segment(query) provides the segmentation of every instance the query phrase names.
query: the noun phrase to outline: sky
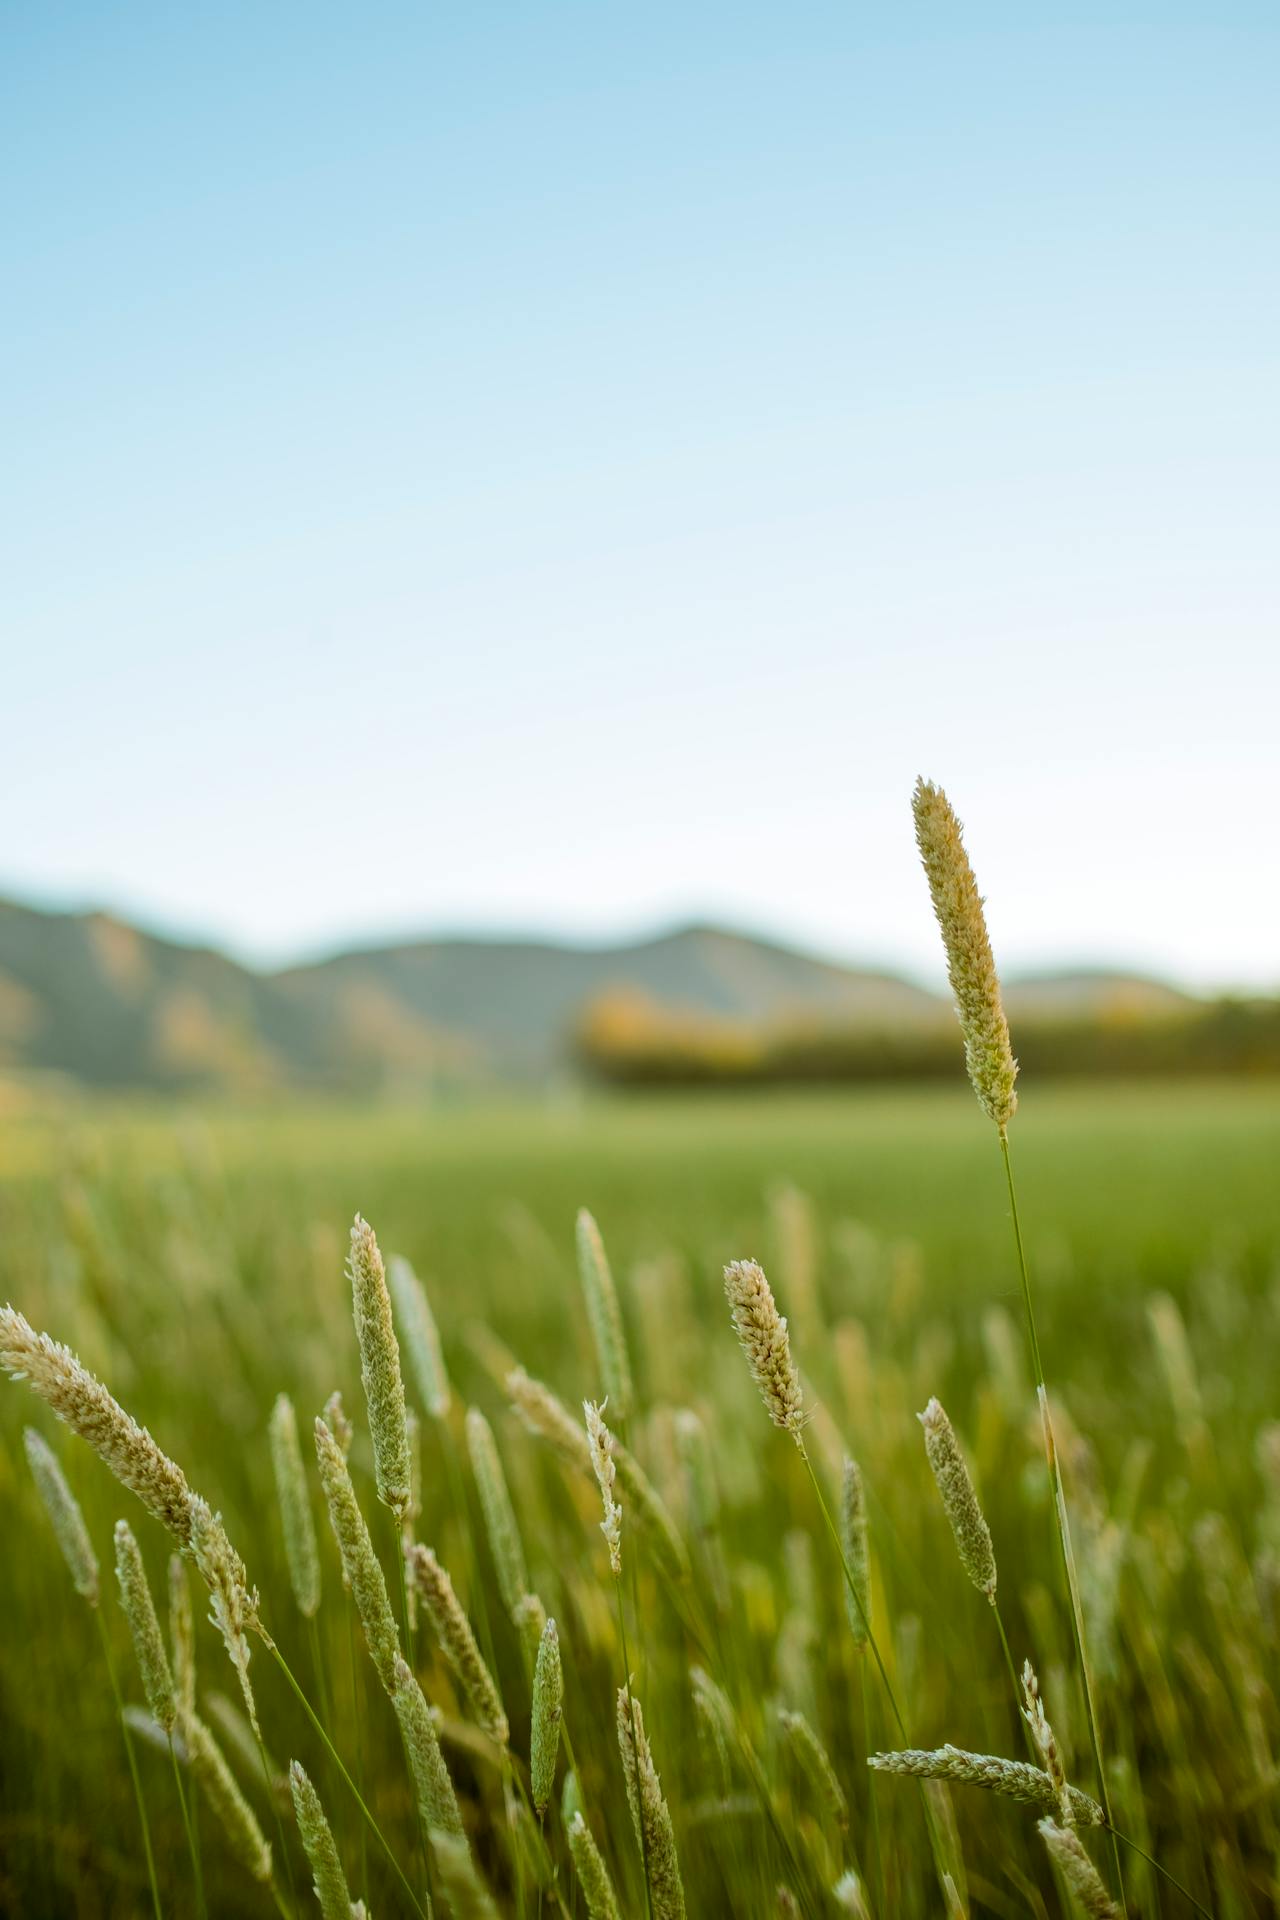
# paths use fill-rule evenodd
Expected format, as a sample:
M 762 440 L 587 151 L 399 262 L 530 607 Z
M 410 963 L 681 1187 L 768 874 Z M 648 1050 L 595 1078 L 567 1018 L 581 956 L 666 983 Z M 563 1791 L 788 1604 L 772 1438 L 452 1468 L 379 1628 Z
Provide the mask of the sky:
M 1022 969 L 1088 961 L 1156 970 L 1196 986 L 1280 986 L 1276 771 L 1280 689 L 1280 123 L 1275 112 L 1280 20 L 1264 7 L 709 5 L 156 6 L 16 5 L 0 11 L 0 328 L 0 893 L 51 906 L 100 904 L 264 964 L 395 933 L 519 930 L 606 941 L 689 919 L 726 921 L 837 955 L 935 976 L 941 964 L 911 837 L 909 793 L 918 772 L 944 783 L 966 825 L 1002 965 Z

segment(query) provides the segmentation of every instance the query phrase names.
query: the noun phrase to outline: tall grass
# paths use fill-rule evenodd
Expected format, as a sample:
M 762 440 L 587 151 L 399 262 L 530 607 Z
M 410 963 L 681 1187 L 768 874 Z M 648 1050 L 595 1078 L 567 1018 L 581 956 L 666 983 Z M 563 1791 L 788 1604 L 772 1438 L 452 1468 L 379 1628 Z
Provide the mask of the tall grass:
M 34 1164 L 1 1184 L 4 1280 L 25 1309 L 0 1325 L 6 1366 L 29 1382 L 0 1398 L 0 1491 L 13 1552 L 2 1565 L 0 1907 L 43 1914 L 320 1912 L 563 1914 L 938 1914 L 1266 1912 L 1279 1900 L 1280 1456 L 1268 1355 L 1280 1330 L 1280 1238 L 1268 1177 L 1280 1144 L 1280 1105 L 1159 1109 L 1095 1142 L 1080 1108 L 1048 1098 L 1024 1123 L 1042 1298 L 1053 1302 L 1054 1391 L 1009 1335 L 1018 1296 L 962 1114 L 934 1106 L 526 1115 L 520 1141 L 497 1121 L 415 1136 L 389 1118 L 370 1157 L 368 1132 L 276 1131 L 273 1153 L 238 1157 L 236 1123 L 164 1144 L 140 1121 L 69 1145 L 10 1126 Z M 987 1002 L 975 1052 L 1007 1127 L 1011 1092 Z M 335 1210 L 355 1185 L 394 1262 L 359 1218 L 347 1252 Z M 180 1554 L 159 1616 L 146 1579 L 168 1536 Z M 93 1611 L 129 1703 L 119 1717 L 93 1646 Z M 744 1364 L 715 1277 L 725 1256 L 755 1245 L 763 1257 L 730 1266 L 729 1297 Z M 126 1608 L 96 1571 L 114 1538 Z M 1128 1158 L 1104 1210 L 1098 1180 L 1117 1150 Z M 214 1625 L 190 1618 L 188 1568 Z M 1122 1885 L 1108 1844 L 1114 1830 L 1128 1840 Z M 1053 1558 L 1069 1513 L 1069 1583 Z M 329 1141 L 350 1141 L 359 1164 L 339 1167 Z M 123 1720 L 138 1784 L 118 1762 Z

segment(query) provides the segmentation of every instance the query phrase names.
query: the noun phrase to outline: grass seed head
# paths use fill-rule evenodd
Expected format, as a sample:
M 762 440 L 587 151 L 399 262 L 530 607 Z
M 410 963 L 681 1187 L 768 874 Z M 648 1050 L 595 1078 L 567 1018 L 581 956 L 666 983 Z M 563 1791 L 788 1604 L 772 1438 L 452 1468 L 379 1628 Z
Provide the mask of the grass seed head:
M 608 1870 L 582 1813 L 579 1809 L 572 1813 L 566 1824 L 568 1843 L 575 1870 L 590 1920 L 621 1920 L 621 1912 Z
M 181 1719 L 195 1710 L 196 1678 L 194 1620 L 186 1566 L 181 1554 L 171 1554 L 168 1565 L 169 1629 L 175 1691 Z
M 871 1616 L 870 1566 L 865 1491 L 861 1471 L 856 1461 L 847 1455 L 843 1462 L 840 1515 L 841 1544 L 852 1581 L 853 1593 L 846 1589 L 845 1600 L 850 1629 L 856 1646 L 866 1646 L 869 1637 Z
M 646 1736 L 641 1705 L 624 1686 L 617 1693 L 618 1740 L 631 1815 L 638 1845 L 646 1862 L 654 1920 L 685 1920 L 684 1892 L 671 1819 Z
M 453 1786 L 441 1749 L 431 1712 L 418 1681 L 403 1658 L 396 1655 L 391 1695 L 414 1782 L 420 1818 L 425 1829 L 432 1834 L 444 1833 L 463 1839 L 464 1829 Z
M 462 1836 L 449 1833 L 437 1833 L 431 1838 L 436 1867 L 448 1912 L 457 1920 L 498 1920 L 497 1908 L 479 1873 L 466 1841 Z
M 402 1520 L 411 1502 L 412 1490 L 404 1392 L 390 1297 L 381 1255 L 373 1229 L 357 1214 L 352 1228 L 348 1273 L 352 1288 L 353 1312 L 361 1360 L 362 1382 L 367 1402 L 378 1498 Z
M 178 1704 L 162 1635 L 137 1541 L 127 1523 L 120 1519 L 114 1530 L 115 1562 L 122 1606 L 128 1624 L 148 1706 L 154 1718 L 167 1734 L 173 1733 L 178 1717 Z
M 1055 1788 L 1064 1824 L 1071 1826 L 1074 1821 L 1065 1775 L 1055 1736 L 1046 1716 L 1035 1672 L 1029 1659 L 1024 1664 L 1022 1679 L 1025 1705 L 1023 1711 L 1034 1745 Z
M 827 1752 L 810 1723 L 802 1713 L 779 1709 L 779 1722 L 802 1770 L 839 1827 L 846 1828 L 849 1820 L 848 1802 Z
M 579 1271 L 605 1397 L 618 1421 L 625 1422 L 632 1409 L 633 1390 L 629 1358 L 619 1302 L 600 1231 L 592 1215 L 583 1208 L 576 1218 L 576 1241 Z
M 397 1255 L 391 1259 L 388 1271 L 388 1282 L 397 1324 L 404 1341 L 409 1365 L 424 1409 L 434 1420 L 443 1421 L 448 1417 L 452 1401 L 451 1387 L 436 1323 L 425 1288 L 407 1260 Z
M 1058 1810 L 1058 1794 L 1048 1773 L 1025 1762 L 971 1752 L 948 1745 L 936 1750 L 904 1750 L 874 1754 L 867 1763 L 872 1769 L 927 1779 L 951 1780 L 984 1788 L 1051 1814 Z M 1103 1809 L 1085 1793 L 1071 1786 L 1068 1790 L 1075 1826 L 1103 1825 Z
M 399 1634 L 389 1601 L 383 1570 L 373 1549 L 369 1531 L 358 1504 L 343 1451 L 322 1418 L 315 1419 L 315 1441 L 320 1477 L 346 1581 L 355 1599 L 371 1658 L 385 1690 L 392 1696 L 395 1680 L 395 1663 L 400 1654 Z
M 535 1810 L 540 1815 L 544 1813 L 554 1791 L 554 1778 L 561 1733 L 563 1693 L 563 1678 L 557 1626 L 553 1619 L 548 1619 L 542 1634 L 535 1666 L 532 1700 L 531 1761 L 531 1792 Z
M 256 1704 L 249 1678 L 250 1652 L 247 1633 L 259 1630 L 257 1590 L 249 1590 L 245 1567 L 228 1536 L 219 1513 L 214 1513 L 199 1495 L 189 1496 L 191 1553 L 210 1594 L 210 1618 L 221 1634 L 230 1659 L 236 1670 L 250 1720 L 257 1732 L 258 1726 Z
M 791 1355 L 787 1321 L 778 1310 L 764 1270 L 753 1260 L 732 1261 L 724 1270 L 725 1289 L 735 1330 L 773 1424 L 788 1432 L 800 1443 L 804 1421 L 800 1380 Z
M 25 1379 L 41 1399 L 97 1453 L 117 1479 L 140 1499 L 147 1510 L 171 1531 L 184 1547 L 190 1544 L 189 1486 L 181 1469 L 161 1451 L 147 1430 L 139 1426 L 67 1347 L 34 1330 L 16 1308 L 0 1307 L 0 1362 L 14 1379 Z
M 254 1813 L 236 1781 L 224 1756 L 213 1735 L 194 1713 L 188 1718 L 183 1730 L 193 1774 L 223 1827 L 235 1856 L 257 1882 L 265 1885 L 270 1882 L 272 1874 L 272 1853 Z
M 345 1413 L 341 1391 L 335 1390 L 326 1401 L 322 1416 L 344 1457 L 349 1456 L 354 1437 L 354 1425 Z
M 978 886 L 963 843 L 961 826 L 943 790 L 919 778 L 912 798 L 916 838 L 945 948 L 948 973 L 963 1034 L 968 1073 L 978 1099 L 989 1116 L 1004 1133 L 1017 1105 L 1015 1086 L 1018 1069 L 1012 1051 L 999 983 Z
M 530 1376 L 523 1367 L 515 1367 L 507 1374 L 505 1384 L 507 1396 L 529 1432 L 550 1442 L 565 1460 L 590 1476 L 594 1469 L 589 1446 L 584 1430 L 550 1389 Z
M 513 1621 L 529 1591 L 529 1581 L 522 1541 L 493 1433 L 484 1415 L 476 1407 L 467 1411 L 465 1426 L 467 1445 L 503 1603 Z
M 270 1421 L 270 1444 L 286 1554 L 291 1583 L 299 1611 L 307 1618 L 313 1618 L 320 1605 L 320 1567 L 315 1530 L 293 1404 L 283 1392 L 275 1402 Z
M 924 1412 L 918 1416 L 923 1428 L 927 1455 L 945 1512 L 952 1529 L 961 1562 L 970 1580 L 994 1605 L 997 1583 L 997 1572 L 990 1532 L 981 1509 L 962 1453 L 947 1414 L 936 1397 L 931 1398 Z
M 76 1590 L 93 1606 L 98 1606 L 100 1591 L 98 1564 L 79 1505 L 67 1482 L 59 1462 L 41 1435 L 33 1427 L 24 1429 L 24 1444 L 30 1468 Z
M 1038 1829 L 1052 1858 L 1078 1907 L 1088 1920 L 1124 1920 L 1122 1909 L 1113 1902 L 1076 1833 L 1069 1828 L 1062 1827 L 1049 1817 L 1038 1822 Z
M 289 1767 L 289 1782 L 298 1829 L 313 1877 L 313 1887 L 323 1920 L 352 1920 L 352 1902 L 336 1844 L 317 1792 L 300 1763 L 294 1760 Z
M 407 1569 L 424 1601 L 442 1649 L 469 1700 L 478 1722 L 499 1746 L 507 1745 L 509 1728 L 496 1683 L 480 1651 L 475 1635 L 458 1599 L 449 1574 L 429 1547 L 415 1544 L 407 1555 Z
M 621 1532 L 622 1510 L 613 1497 L 616 1474 L 612 1438 L 603 1418 L 600 1407 L 593 1401 L 583 1401 L 583 1407 L 592 1465 L 602 1498 L 604 1517 L 600 1525 L 608 1546 L 611 1569 L 615 1576 L 621 1575 Z

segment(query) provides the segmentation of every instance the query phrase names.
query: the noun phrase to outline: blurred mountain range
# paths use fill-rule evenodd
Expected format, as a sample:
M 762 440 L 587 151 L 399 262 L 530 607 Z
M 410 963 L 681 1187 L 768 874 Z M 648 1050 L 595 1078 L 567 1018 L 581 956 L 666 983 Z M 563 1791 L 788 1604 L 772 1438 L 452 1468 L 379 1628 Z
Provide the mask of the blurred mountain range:
M 626 946 L 592 947 L 520 940 L 434 939 L 354 950 L 277 971 L 256 971 L 215 950 L 162 938 L 105 912 L 57 913 L 0 901 L 0 1071 L 19 1076 L 63 1077 L 101 1088 L 199 1089 L 246 1093 L 295 1088 L 377 1092 L 417 1086 L 543 1079 L 583 1058 L 582 1036 L 613 1008 L 642 1009 L 647 1019 L 726 1030 L 921 1036 L 947 1031 L 949 1056 L 956 1043 L 950 1003 L 899 976 L 834 964 L 768 941 L 712 926 L 693 926 Z M 1007 996 L 1011 1020 L 1173 1020 L 1202 1004 L 1156 980 L 1098 971 L 1011 982 Z

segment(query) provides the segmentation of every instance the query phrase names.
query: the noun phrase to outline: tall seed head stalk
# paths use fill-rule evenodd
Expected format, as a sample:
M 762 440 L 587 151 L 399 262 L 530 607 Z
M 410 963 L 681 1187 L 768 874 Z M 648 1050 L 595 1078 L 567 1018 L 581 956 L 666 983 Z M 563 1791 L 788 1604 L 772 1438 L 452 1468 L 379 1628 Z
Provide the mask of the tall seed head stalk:
M 721 1800 L 728 1796 L 732 1780 L 730 1753 L 738 1739 L 735 1716 L 730 1701 L 702 1666 L 694 1665 L 690 1669 L 691 1692 L 702 1750 L 715 1787 Z
M 495 1682 L 483 1658 L 470 1623 L 458 1599 L 449 1575 L 430 1547 L 414 1545 L 407 1556 L 408 1569 L 424 1601 L 445 1656 L 466 1693 L 478 1722 L 499 1746 L 506 1746 L 510 1728 Z
M 840 1516 L 841 1544 L 854 1591 L 846 1590 L 846 1608 L 854 1644 L 860 1647 L 866 1645 L 870 1631 L 871 1609 L 870 1567 L 865 1492 L 860 1468 L 853 1458 L 846 1456 L 843 1463 Z
M 19 1311 L 8 1305 L 0 1309 L 0 1362 L 14 1379 L 24 1379 L 55 1413 L 95 1450 L 117 1479 L 140 1499 L 149 1512 L 170 1530 L 183 1546 L 190 1546 L 190 1490 L 183 1471 L 161 1451 L 147 1430 L 139 1426 L 67 1347 L 34 1330 Z
M 99 1604 L 100 1589 L 98 1564 L 79 1505 L 66 1480 L 58 1460 L 42 1437 L 33 1427 L 24 1429 L 24 1444 L 31 1471 L 39 1494 L 49 1516 L 57 1542 L 71 1575 L 76 1591 L 94 1607 Z
M 982 1788 L 1053 1814 L 1059 1807 L 1056 1785 L 1046 1772 L 1029 1764 L 995 1756 L 974 1753 L 948 1745 L 936 1750 L 905 1750 L 877 1753 L 869 1758 L 867 1765 L 874 1770 L 928 1779 L 952 1780 Z M 1099 1804 L 1072 1786 L 1068 1791 L 1075 1826 L 1103 1825 L 1105 1816 Z
M 931 1398 L 924 1412 L 918 1416 L 923 1428 L 927 1455 L 955 1540 L 962 1566 L 975 1586 L 994 1604 L 997 1584 L 997 1572 L 990 1532 L 981 1509 L 962 1453 L 947 1414 L 936 1397 Z
M 607 1868 L 581 1811 L 577 1810 L 570 1815 L 566 1827 L 569 1848 L 590 1920 L 621 1920 L 620 1908 Z
M 576 1240 L 580 1277 L 605 1396 L 619 1422 L 625 1422 L 631 1410 L 633 1395 L 631 1370 L 619 1302 L 600 1232 L 592 1215 L 584 1209 L 577 1215 Z
M 219 1516 L 191 1489 L 182 1471 L 66 1347 L 34 1331 L 22 1315 L 9 1305 L 0 1310 L 0 1362 L 14 1378 L 25 1379 L 55 1413 L 95 1450 L 110 1470 L 176 1538 L 191 1555 L 211 1594 L 211 1617 L 223 1636 L 256 1726 L 256 1710 L 248 1677 L 249 1651 L 245 1633 L 260 1630 L 257 1593 L 249 1589 L 244 1566 L 231 1544 Z
M 521 1366 L 508 1372 L 505 1382 L 506 1393 L 528 1431 L 548 1441 L 566 1462 L 590 1478 L 596 1472 L 586 1429 L 544 1384 L 531 1378 Z M 613 1436 L 612 1454 L 618 1482 L 627 1499 L 631 1518 L 643 1526 L 670 1574 L 681 1581 L 689 1577 L 688 1553 L 668 1509 L 632 1454 Z
M 191 1714 L 184 1723 L 183 1732 L 192 1771 L 223 1827 L 235 1856 L 256 1881 L 265 1884 L 270 1881 L 272 1873 L 272 1853 L 254 1813 L 237 1783 L 223 1754 L 211 1732 L 197 1716 Z
M 542 1634 L 535 1666 L 532 1700 L 531 1759 L 531 1794 L 536 1813 L 544 1814 L 554 1791 L 554 1779 L 562 1723 L 563 1681 L 558 1632 L 554 1619 L 548 1619 Z
M 523 1367 L 516 1366 L 506 1375 L 505 1386 L 506 1394 L 529 1432 L 549 1442 L 567 1462 L 589 1475 L 594 1471 L 586 1433 L 564 1405 L 543 1383 L 532 1378 Z
M 538 1594 L 530 1592 L 523 1595 L 512 1615 L 512 1619 L 525 1649 L 527 1661 L 531 1671 L 536 1664 L 536 1660 L 547 1618 L 545 1609 Z
M 454 1790 L 441 1749 L 431 1712 L 419 1683 L 402 1657 L 396 1656 L 391 1695 L 414 1782 L 420 1819 L 427 1832 L 433 1835 L 443 1833 L 463 1839 L 464 1829 Z
M 171 1554 L 168 1565 L 169 1628 L 173 1662 L 174 1687 L 181 1718 L 195 1711 L 196 1679 L 194 1621 L 185 1562 L 179 1554 Z
M 390 1606 L 385 1579 L 352 1485 L 345 1455 L 324 1420 L 318 1417 L 315 1422 L 315 1441 L 320 1477 L 347 1584 L 353 1593 L 373 1663 L 386 1692 L 391 1696 L 395 1681 L 395 1663 L 401 1652 L 397 1626 Z
M 778 1311 L 770 1285 L 761 1267 L 754 1260 L 734 1261 L 724 1268 L 725 1289 L 735 1330 L 771 1420 L 801 1444 L 804 1421 L 801 1386 L 791 1353 L 786 1319 Z
M 127 1521 L 119 1520 L 114 1530 L 115 1562 L 122 1606 L 129 1628 L 149 1710 L 166 1734 L 172 1734 L 178 1719 L 178 1705 L 162 1636 L 139 1548 Z
M 433 1851 L 447 1910 L 454 1920 L 498 1920 L 498 1914 L 492 1898 L 480 1875 L 465 1839 L 451 1833 L 437 1833 L 433 1839 Z
M 685 1901 L 672 1823 L 646 1736 L 640 1703 L 623 1687 L 617 1691 L 618 1742 L 636 1839 L 647 1865 L 654 1920 L 685 1920 Z
M 1055 1736 L 1046 1716 L 1035 1672 L 1029 1659 L 1024 1664 L 1022 1679 L 1025 1705 L 1023 1711 L 1036 1750 L 1040 1755 L 1044 1769 L 1053 1783 L 1065 1826 L 1074 1825 L 1074 1817 L 1064 1771 Z
M 849 1819 L 848 1802 L 829 1756 L 813 1728 L 803 1714 L 785 1709 L 779 1709 L 779 1722 L 792 1747 L 798 1762 L 813 1788 L 824 1802 L 839 1827 L 847 1827 Z
M 1088 1920 L 1124 1920 L 1123 1910 L 1113 1902 L 1076 1833 L 1058 1825 L 1049 1817 L 1038 1822 L 1038 1829 L 1074 1900 Z
M 322 1416 L 344 1457 L 349 1456 L 354 1437 L 353 1422 L 346 1416 L 341 1391 L 335 1390 L 326 1401 Z
M 249 1677 L 250 1652 L 247 1634 L 260 1631 L 257 1590 L 250 1591 L 244 1565 L 226 1533 L 220 1514 L 214 1513 L 200 1496 L 190 1495 L 190 1551 L 210 1593 L 210 1618 L 221 1634 L 240 1683 L 249 1717 L 256 1733 L 258 1729 L 256 1704 Z
M 368 1408 L 378 1498 L 402 1521 L 411 1501 L 412 1493 L 405 1399 L 390 1299 L 382 1259 L 372 1228 L 358 1214 L 352 1227 L 348 1273 L 352 1287 L 353 1313 L 361 1359 L 362 1380 Z
M 351 1920 L 352 1906 L 349 1889 L 333 1835 L 316 1790 L 299 1762 L 290 1763 L 289 1781 L 298 1828 L 313 1877 L 313 1887 L 323 1920 Z
M 977 1098 L 1003 1134 L 1017 1106 L 1015 1085 L 1018 1069 L 1012 1053 L 999 982 L 976 880 L 964 847 L 961 826 L 943 790 L 919 778 L 912 798 L 916 838 L 946 953 L 948 974 L 963 1034 L 968 1073 Z
M 583 1407 L 592 1464 L 603 1502 L 604 1517 L 600 1525 L 608 1546 L 611 1569 L 615 1576 L 621 1575 L 621 1532 L 622 1510 L 613 1497 L 616 1471 L 612 1449 L 612 1438 L 602 1416 L 601 1408 L 594 1402 L 584 1400 Z
M 275 1402 L 270 1421 L 270 1445 L 288 1567 L 296 1604 L 305 1618 L 313 1618 L 320 1605 L 320 1567 L 315 1530 L 293 1404 L 287 1395 L 281 1393 Z
M 484 1415 L 476 1408 L 468 1409 L 465 1426 L 467 1444 L 501 1595 L 508 1614 L 514 1621 L 530 1587 L 523 1546 L 493 1433 Z
M 449 1415 L 452 1394 L 437 1327 L 424 1286 L 407 1260 L 397 1255 L 389 1262 L 388 1281 L 397 1324 L 404 1340 L 409 1364 L 425 1411 L 435 1420 L 444 1421 Z

